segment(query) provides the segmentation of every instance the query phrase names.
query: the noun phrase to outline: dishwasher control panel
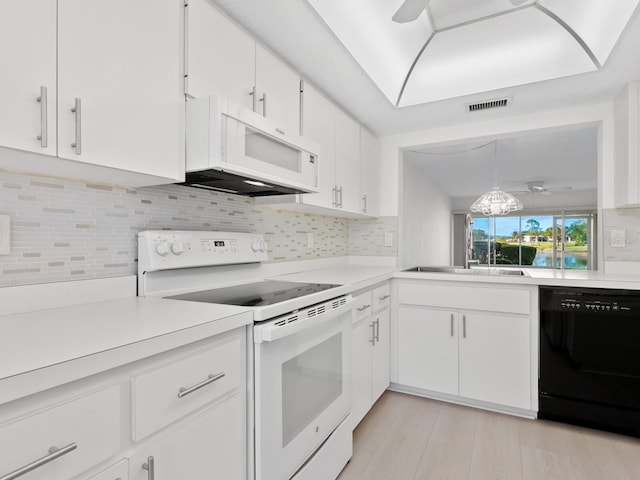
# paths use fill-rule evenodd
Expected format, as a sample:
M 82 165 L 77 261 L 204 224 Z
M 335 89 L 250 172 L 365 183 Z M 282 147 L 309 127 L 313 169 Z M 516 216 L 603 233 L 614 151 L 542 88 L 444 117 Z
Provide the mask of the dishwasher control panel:
M 632 314 L 640 310 L 640 291 L 582 288 L 540 287 L 540 311 L 574 312 L 617 315 Z

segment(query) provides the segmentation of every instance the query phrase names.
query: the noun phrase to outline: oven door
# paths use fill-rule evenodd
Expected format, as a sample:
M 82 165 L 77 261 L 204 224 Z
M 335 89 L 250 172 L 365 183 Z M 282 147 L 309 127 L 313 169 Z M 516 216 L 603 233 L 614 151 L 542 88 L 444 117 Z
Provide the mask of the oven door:
M 255 358 L 255 408 L 256 480 L 288 480 L 318 448 L 349 413 L 351 406 L 351 302 L 347 300 L 338 308 L 320 313 L 316 318 L 277 326 L 277 319 L 254 326 Z

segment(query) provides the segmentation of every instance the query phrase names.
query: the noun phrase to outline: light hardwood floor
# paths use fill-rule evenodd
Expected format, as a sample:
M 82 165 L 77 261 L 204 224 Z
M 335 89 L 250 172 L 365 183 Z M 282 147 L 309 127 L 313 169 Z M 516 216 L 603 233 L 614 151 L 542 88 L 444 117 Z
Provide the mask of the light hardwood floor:
M 468 480 L 534 480 L 543 479 L 566 480 L 640 480 L 640 439 L 551 422 L 525 419 L 387 391 L 354 431 L 354 455 L 337 480 Z

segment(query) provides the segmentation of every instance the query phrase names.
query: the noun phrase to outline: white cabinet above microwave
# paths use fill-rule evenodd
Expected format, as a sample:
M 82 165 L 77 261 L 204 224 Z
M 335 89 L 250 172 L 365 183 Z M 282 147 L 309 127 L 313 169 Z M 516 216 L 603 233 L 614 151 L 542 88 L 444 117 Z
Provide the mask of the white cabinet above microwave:
M 284 132 L 269 120 L 218 95 L 187 100 L 186 136 L 187 142 L 186 167 L 186 185 L 251 196 L 267 196 L 318 191 L 318 170 L 319 166 L 318 147 L 308 139 L 295 134 Z

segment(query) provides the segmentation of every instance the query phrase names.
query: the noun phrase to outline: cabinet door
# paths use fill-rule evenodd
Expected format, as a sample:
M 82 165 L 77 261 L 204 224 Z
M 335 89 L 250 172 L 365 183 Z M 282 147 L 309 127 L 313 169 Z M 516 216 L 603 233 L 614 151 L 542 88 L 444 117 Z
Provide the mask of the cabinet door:
M 341 209 L 348 212 L 361 213 L 360 178 L 360 125 L 340 110 L 336 109 L 336 184 L 342 189 L 339 197 Z
M 0 146 L 54 155 L 56 154 L 55 118 L 56 106 L 56 0 L 21 0 L 0 2 L 0 64 L 3 70 L 0 79 Z M 39 103 L 37 100 L 41 93 L 41 87 L 46 89 L 46 103 Z M 40 140 L 36 137 L 43 134 L 43 124 L 46 131 L 45 139 Z
M 372 380 L 372 345 L 374 332 L 372 319 L 368 317 L 354 326 L 352 334 L 352 383 L 353 387 L 352 398 L 352 408 L 351 415 L 353 428 L 355 428 L 369 410 L 372 404 L 371 390 Z
M 361 188 L 361 209 L 362 213 L 372 216 L 378 216 L 378 189 L 380 149 L 378 139 L 365 128 L 361 127 L 360 148 L 360 166 Z
M 530 320 L 526 317 L 470 313 L 461 315 L 460 356 L 460 395 L 469 398 L 526 409 L 530 409 Z
M 146 446 L 141 450 L 129 458 L 129 480 L 149 480 L 148 470 L 143 468 L 143 463 L 148 465 L 152 456 L 156 480 L 199 479 L 246 479 L 246 474 L 244 407 L 244 403 L 240 395 L 235 395 L 210 410 L 191 420 L 185 425 Z
M 255 41 L 247 33 L 237 26 L 215 7 L 210 0 L 190 0 L 187 9 L 187 94 L 194 97 L 200 97 L 212 94 L 221 94 L 235 103 L 251 109 L 253 105 L 252 89 L 255 83 Z
M 272 120 L 279 129 L 286 133 L 300 134 L 300 76 L 263 47 L 257 43 L 256 48 L 256 89 L 258 97 L 258 105 L 255 111 Z
M 184 149 L 181 128 L 184 107 L 182 63 L 181 21 L 184 7 L 181 0 L 136 0 L 58 0 L 58 155 L 62 158 L 178 180 L 184 176 Z M 80 108 L 72 112 L 79 100 Z
M 302 102 L 302 135 L 309 138 L 319 145 L 319 193 L 301 195 L 305 204 L 328 208 L 334 208 L 335 168 L 335 117 L 337 108 L 318 91 L 310 85 L 305 84 Z
M 424 308 L 400 306 L 399 310 L 398 335 L 399 366 L 398 379 L 400 384 L 454 395 L 458 395 L 458 339 L 457 314 L 446 311 L 434 310 Z
M 371 393 L 371 402 L 374 403 L 388 387 L 390 382 L 390 342 L 389 335 L 390 331 L 389 318 L 390 318 L 389 309 L 385 309 L 373 315 L 376 342 L 372 350 L 372 370 Z

